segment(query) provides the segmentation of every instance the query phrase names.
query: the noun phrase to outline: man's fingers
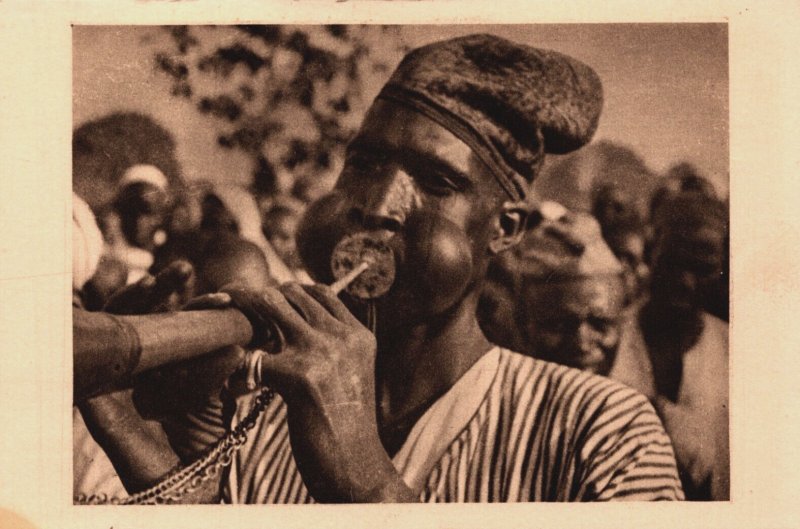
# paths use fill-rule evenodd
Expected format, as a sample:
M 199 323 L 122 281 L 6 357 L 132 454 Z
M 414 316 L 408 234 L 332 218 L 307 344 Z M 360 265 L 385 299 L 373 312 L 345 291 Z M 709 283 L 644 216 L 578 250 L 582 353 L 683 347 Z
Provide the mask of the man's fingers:
M 333 316 L 336 320 L 352 325 L 360 322 L 350 311 L 342 301 L 333 292 L 330 287 L 323 285 L 304 285 L 302 288 Z
M 187 304 L 182 307 L 182 310 L 190 311 L 193 310 L 199 310 L 220 309 L 230 307 L 232 303 L 231 297 L 228 293 L 221 292 L 217 293 L 207 294 L 192 299 Z
M 327 323 L 331 323 L 331 313 L 327 310 L 299 284 L 295 283 L 290 283 L 281 287 L 281 291 L 289 302 L 304 318 L 312 327 L 318 327 Z
M 190 286 L 194 273 L 192 265 L 186 261 L 180 260 L 172 263 L 158 274 L 156 278 L 155 284 L 150 293 L 150 298 L 154 304 L 166 302 L 174 293 L 180 297 L 185 296 Z
M 282 292 L 273 288 L 268 288 L 263 294 L 262 298 L 265 315 L 269 318 L 286 334 L 290 336 L 298 336 L 308 332 L 310 330 L 309 325 L 303 317 L 292 304 L 291 305 Z
M 121 290 L 110 299 L 105 308 L 107 312 L 123 314 L 137 314 L 174 310 L 187 295 L 193 276 L 193 269 L 191 264 L 185 261 L 175 261 L 154 277 L 148 274 L 135 283 Z
M 155 277 L 149 274 L 145 274 L 140 280 L 133 284 L 130 291 L 136 290 L 145 291 L 151 289 L 155 286 L 157 281 Z
M 300 369 L 300 364 L 296 355 L 284 352 L 276 354 L 263 354 L 260 363 L 260 379 L 262 383 L 278 392 L 285 400 L 290 399 L 292 394 L 297 393 L 300 389 L 303 382 L 303 375 Z
M 176 260 L 160 271 L 157 277 L 161 283 L 162 282 L 174 285 L 179 285 L 185 283 L 190 278 L 193 273 L 193 266 L 188 261 L 182 260 Z
M 293 338 L 308 333 L 310 329 L 308 324 L 286 298 L 282 292 L 274 288 L 268 288 L 260 293 L 239 289 L 226 290 L 231 296 L 233 306 L 240 309 L 247 316 L 257 333 L 268 335 L 272 333 L 271 325 L 277 326 L 285 337 Z
M 124 287 L 113 294 L 107 302 L 103 310 L 110 313 L 119 314 L 139 314 L 149 311 L 149 305 L 150 293 L 156 283 L 156 279 L 152 276 L 148 274 L 135 283 Z

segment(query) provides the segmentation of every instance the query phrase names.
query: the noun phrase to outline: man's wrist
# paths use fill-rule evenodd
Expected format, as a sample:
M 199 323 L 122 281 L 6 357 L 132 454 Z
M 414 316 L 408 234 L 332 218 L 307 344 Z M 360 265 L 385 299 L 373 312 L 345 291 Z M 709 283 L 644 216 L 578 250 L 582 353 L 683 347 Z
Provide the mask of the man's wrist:
M 399 475 L 395 473 L 393 476 L 380 486 L 374 489 L 365 496 L 364 501 L 368 503 L 406 503 L 417 502 L 419 498 L 413 492 L 407 485 Z
M 130 410 L 118 401 L 111 395 L 106 394 L 88 399 L 78 405 L 80 412 L 87 424 L 98 425 L 107 433 L 111 433 L 122 430 L 123 431 L 129 427 L 130 417 Z
M 386 452 L 377 434 L 376 426 L 374 436 L 365 433 L 371 428 L 362 429 L 359 438 L 348 441 L 345 445 L 359 447 L 357 460 L 353 460 L 351 454 L 348 458 L 349 462 L 344 462 L 340 476 L 347 475 L 351 477 L 341 482 L 336 488 L 339 492 L 334 495 L 339 499 L 329 498 L 334 501 L 361 503 L 403 503 L 419 501 L 417 497 L 404 481 Z
M 368 466 L 375 470 L 371 472 L 364 472 L 361 477 L 362 482 L 360 487 L 362 492 L 353 500 L 360 503 L 405 503 L 418 501 L 418 498 L 408 486 L 398 472 L 388 455 L 380 444 L 380 452 L 376 451 L 373 457 L 364 457 L 361 461 L 373 461 Z M 367 478 L 368 484 L 362 481 Z

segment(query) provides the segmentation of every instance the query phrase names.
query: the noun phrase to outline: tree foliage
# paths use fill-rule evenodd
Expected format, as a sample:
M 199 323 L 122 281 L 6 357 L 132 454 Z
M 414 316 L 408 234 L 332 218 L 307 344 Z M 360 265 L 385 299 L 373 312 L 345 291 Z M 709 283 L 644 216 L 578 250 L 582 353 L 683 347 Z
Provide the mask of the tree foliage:
M 170 36 L 168 48 L 155 51 L 154 61 L 158 70 L 171 78 L 171 95 L 190 101 L 201 113 L 212 117 L 219 128 L 217 140 L 222 148 L 239 150 L 254 158 L 254 192 L 270 195 L 289 192 L 304 200 L 312 199 L 331 185 L 341 164 L 344 147 L 355 132 L 371 100 L 405 51 L 401 43 L 399 28 L 390 26 L 305 26 L 237 25 L 233 26 L 180 26 L 164 27 Z

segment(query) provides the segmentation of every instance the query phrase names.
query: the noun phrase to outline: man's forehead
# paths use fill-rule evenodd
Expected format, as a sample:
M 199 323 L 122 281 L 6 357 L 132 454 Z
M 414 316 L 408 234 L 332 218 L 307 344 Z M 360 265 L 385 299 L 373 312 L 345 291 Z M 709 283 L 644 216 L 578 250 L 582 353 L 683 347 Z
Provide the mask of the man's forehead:
M 684 251 L 688 250 L 697 253 L 711 252 L 720 250 L 725 241 L 725 232 L 710 225 L 695 225 L 682 229 L 675 229 L 667 233 L 662 242 L 667 251 Z
M 388 101 L 377 100 L 367 114 L 357 135 L 348 147 L 350 153 L 365 153 L 378 158 L 408 158 L 419 161 L 439 161 L 471 179 L 493 179 L 467 144 L 443 126 L 431 119 L 411 109 Z
M 456 149 L 464 152 L 471 151 L 468 145 L 447 129 L 435 121 L 416 111 L 407 107 L 383 100 L 377 100 L 370 108 L 364 119 L 354 144 L 363 143 L 382 143 L 389 146 L 405 144 L 404 140 L 408 140 L 408 145 L 424 147 L 435 150 Z
M 591 277 L 560 281 L 548 284 L 534 283 L 528 285 L 526 294 L 540 311 L 551 313 L 586 315 L 606 315 L 613 316 L 621 309 L 623 298 L 623 289 L 620 277 L 616 275 L 600 275 Z

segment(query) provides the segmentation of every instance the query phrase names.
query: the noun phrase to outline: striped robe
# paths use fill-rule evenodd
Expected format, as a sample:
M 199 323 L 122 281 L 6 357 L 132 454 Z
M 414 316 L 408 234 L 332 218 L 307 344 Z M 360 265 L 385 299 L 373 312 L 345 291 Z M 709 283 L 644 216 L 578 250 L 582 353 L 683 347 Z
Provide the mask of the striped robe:
M 637 392 L 611 380 L 495 347 L 477 362 L 465 375 L 423 415 L 392 462 L 412 490 L 420 490 L 420 501 L 429 502 L 605 501 L 610 500 L 683 500 L 672 445 L 649 402 Z M 261 416 L 242 449 L 233 460 L 224 484 L 224 498 L 231 503 L 313 503 L 296 467 L 290 448 L 285 404 L 277 397 Z M 241 402 L 236 414 L 239 420 L 248 412 L 247 402 Z

